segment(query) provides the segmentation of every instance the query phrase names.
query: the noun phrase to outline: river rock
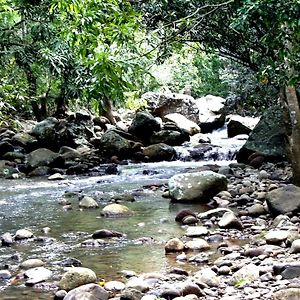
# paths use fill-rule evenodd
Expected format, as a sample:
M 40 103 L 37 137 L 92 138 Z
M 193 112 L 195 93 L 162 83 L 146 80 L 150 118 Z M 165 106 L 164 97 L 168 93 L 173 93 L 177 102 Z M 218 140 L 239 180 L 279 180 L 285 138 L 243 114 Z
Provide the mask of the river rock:
M 278 106 L 273 106 L 267 110 L 262 117 L 250 134 L 248 139 L 241 149 L 239 151 L 236 156 L 237 161 L 244 163 L 249 163 L 249 156 L 253 153 L 257 153 L 269 159 L 283 160 L 287 158 L 287 150 L 288 148 L 286 136 L 286 126 L 283 115 L 283 110 Z
M 84 208 L 98 208 L 99 206 L 97 202 L 93 198 L 88 196 L 84 196 L 80 202 L 79 203 L 79 207 Z
M 203 219 L 205 219 L 213 217 L 217 217 L 221 216 L 226 212 L 230 212 L 234 213 L 229 209 L 225 208 L 215 208 L 217 209 L 212 209 L 205 212 L 201 213 L 198 214 L 198 218 Z
M 109 281 L 105 283 L 104 288 L 105 290 L 113 292 L 118 292 L 123 290 L 124 288 L 125 290 L 125 284 L 123 282 L 117 281 Z
M 173 147 L 163 143 L 158 143 L 160 144 L 155 144 L 148 146 L 143 149 L 143 155 L 147 157 L 148 157 L 149 161 L 153 162 L 158 161 L 168 161 L 173 160 L 176 156 L 176 152 L 174 148 Z
M 20 267 L 23 269 L 32 269 L 30 268 L 40 267 L 44 265 L 44 262 L 42 260 L 38 259 L 30 259 L 23 261 L 20 265 Z
M 60 180 L 64 180 L 65 178 L 65 176 L 59 173 L 57 173 L 50 175 L 48 178 L 48 180 L 53 181 Z
M 295 278 L 300 277 L 300 265 L 288 265 L 290 266 L 286 266 L 286 267 L 281 274 L 282 278 L 285 279 L 291 279 Z
M 292 243 L 290 251 L 292 253 L 300 253 L 300 239 L 296 239 L 298 240 L 294 240 Z
M 42 166 L 48 166 L 52 164 L 58 159 L 59 155 L 59 154 L 52 151 L 48 149 L 44 148 L 40 148 L 31 152 L 26 156 L 27 164 L 32 168 L 36 168 Z
M 28 152 L 32 151 L 37 146 L 38 142 L 38 140 L 33 136 L 28 133 L 24 132 L 18 132 L 20 133 L 16 133 L 11 139 L 12 144 L 16 146 L 20 146 L 26 150 Z
M 177 113 L 172 113 L 164 116 L 164 119 L 170 121 L 174 122 L 176 125 L 178 127 L 191 135 L 193 135 L 199 133 L 201 131 L 199 126 L 194 122 L 190 120 L 181 114 Z
M 32 238 L 33 237 L 33 233 L 29 230 L 25 229 L 20 229 L 19 231 L 18 229 L 15 235 L 15 240 L 19 240 Z
M 101 152 L 104 156 L 109 157 L 116 156 L 121 159 L 131 157 L 131 155 L 135 152 L 140 150 L 140 144 L 133 141 L 133 137 L 119 130 L 115 129 L 110 129 L 105 132 L 102 136 L 99 143 L 98 147 L 101 151 Z
M 10 233 L 6 232 L 8 233 L 4 233 L 1 237 L 1 245 L 3 246 L 10 247 L 13 243 L 13 237 Z
M 92 238 L 95 239 L 108 238 L 117 237 L 121 237 L 124 235 L 120 232 L 115 231 L 113 230 L 101 229 L 96 231 L 92 234 Z
M 185 235 L 189 237 L 199 237 L 205 235 L 209 234 L 208 233 L 208 229 L 206 227 L 202 226 L 188 226 L 186 230 Z
M 79 286 L 84 285 L 90 283 L 94 283 L 97 281 L 97 277 L 95 273 L 95 272 L 90 269 L 82 267 L 73 267 L 63 275 L 59 283 L 60 288 L 69 291 Z
M 14 148 L 12 144 L 6 141 L 2 141 L 1 143 L 0 141 L 0 157 L 2 158 L 5 153 L 14 151 Z
M 206 133 L 210 132 L 215 129 L 220 128 L 224 125 L 225 121 L 224 107 L 225 105 L 226 100 L 223 98 L 211 95 L 208 95 L 195 100 L 199 110 L 199 120 L 200 124 L 201 132 Z
M 73 148 L 66 146 L 62 146 L 59 151 L 59 154 L 66 160 L 73 160 L 77 158 L 80 158 L 81 156 L 80 152 Z
M 243 134 L 249 135 L 252 130 L 258 122 L 258 119 L 248 118 L 237 115 L 234 115 L 230 117 L 230 119 L 227 124 L 227 129 L 228 137 L 231 138 L 238 135 Z
M 288 289 L 283 289 L 275 292 L 274 294 L 273 292 L 273 300 L 296 300 L 300 299 L 300 288 L 286 288 Z
M 126 284 L 126 288 L 131 288 L 137 290 L 138 290 L 144 293 L 150 290 L 150 284 L 145 280 L 139 277 L 133 277 L 129 279 Z
M 198 113 L 199 115 L 199 110 L 197 106 L 194 98 L 189 95 L 183 94 L 166 92 L 162 93 L 148 92 L 142 95 L 142 99 L 147 102 L 147 109 L 154 114 L 152 115 L 158 116 L 162 118 L 166 115 L 172 113 L 179 113 L 193 122 L 197 123 L 199 122 Z
M 44 143 L 46 142 L 50 144 L 55 143 L 56 137 L 57 139 L 56 132 L 56 128 L 59 122 L 56 118 L 50 117 L 36 124 L 32 129 L 31 134 L 39 140 L 39 142 Z
M 149 113 L 145 111 L 141 112 L 138 112 L 133 119 L 131 124 L 128 129 L 128 132 L 134 136 L 139 137 L 142 141 L 146 142 L 150 139 L 151 135 L 155 132 L 160 131 L 161 127 L 160 123 Z
M 120 296 L 120 300 L 139 300 L 143 297 L 143 293 L 141 291 L 131 288 L 127 288 L 122 291 Z
M 37 268 L 32 268 L 25 271 L 24 276 L 27 279 L 25 283 L 26 285 L 31 286 L 38 283 L 48 280 L 52 275 L 52 271 L 43 267 L 35 267 Z
M 166 253 L 173 252 L 180 252 L 184 250 L 184 243 L 182 241 L 177 238 L 171 238 L 165 245 L 165 251 Z
M 244 266 L 233 274 L 230 279 L 229 282 L 229 284 L 233 285 L 242 284 L 244 280 L 246 282 L 251 282 L 259 279 L 259 267 L 251 263 L 249 264 Z
M 198 238 L 194 239 L 185 243 L 185 248 L 189 250 L 193 250 L 201 251 L 210 249 L 210 245 L 208 244 L 206 240 Z
M 122 217 L 131 215 L 132 213 L 129 209 L 129 208 L 123 205 L 119 204 L 109 204 L 102 209 L 102 213 L 101 214 L 106 217 Z
M 66 300 L 107 300 L 109 295 L 107 291 L 104 288 L 97 284 L 93 283 L 89 283 L 89 284 L 82 285 L 73 289 L 67 293 L 63 299 Z
M 179 146 L 185 142 L 185 141 L 189 141 L 189 135 L 186 133 L 182 131 L 168 130 L 162 130 L 158 132 L 156 132 L 151 136 L 150 140 L 150 144 L 159 144 L 161 143 L 166 144 L 170 146 Z
M 189 216 L 195 217 L 195 218 L 197 217 L 195 213 L 192 211 L 188 209 L 184 209 L 180 211 L 179 211 L 176 216 L 175 219 L 176 222 L 182 222 L 184 218 L 188 217 Z
M 2 279 L 6 280 L 11 278 L 12 276 L 11 272 L 7 270 L 0 270 L 0 277 L 1 281 Z
M 220 283 L 220 279 L 214 271 L 209 268 L 203 268 L 203 269 L 195 273 L 192 278 L 194 282 L 196 282 L 197 284 L 198 281 L 203 284 L 203 283 L 211 287 L 218 287 Z
M 181 282 L 177 284 L 176 285 L 177 289 L 181 291 L 182 296 L 192 295 L 196 296 L 196 300 L 199 297 L 205 296 L 204 292 L 200 289 L 198 285 L 190 280 L 186 280 L 188 281 Z M 187 300 L 189 299 L 192 300 L 191 298 L 183 298 Z
M 300 187 L 290 184 L 284 186 L 277 189 L 271 190 L 273 191 L 268 192 L 266 199 L 268 207 L 269 210 L 273 213 L 277 215 L 280 214 L 285 214 L 291 212 L 295 212 L 300 210 Z
M 241 230 L 243 229 L 243 225 L 239 219 L 237 218 L 233 212 L 225 212 L 224 214 L 218 223 L 219 227 L 222 228 L 232 228 L 236 229 Z
M 269 231 L 265 236 L 266 242 L 270 244 L 280 244 L 285 241 L 289 237 L 289 233 L 288 231 L 278 230 L 271 230 L 273 231 Z
M 184 173 L 175 175 L 169 179 L 168 183 L 169 191 L 171 198 L 175 201 L 181 201 L 206 202 L 210 200 L 210 198 L 214 196 L 221 191 L 227 190 L 227 180 L 226 176 L 218 174 L 214 172 L 210 171 L 201 171 L 203 172 L 188 173 Z

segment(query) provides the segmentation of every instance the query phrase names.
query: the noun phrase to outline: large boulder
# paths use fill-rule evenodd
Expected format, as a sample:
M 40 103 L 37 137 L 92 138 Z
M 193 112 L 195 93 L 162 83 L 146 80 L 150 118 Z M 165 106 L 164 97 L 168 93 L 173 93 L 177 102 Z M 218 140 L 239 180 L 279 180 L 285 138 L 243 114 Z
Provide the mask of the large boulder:
M 36 138 L 28 133 L 24 132 L 20 132 L 20 133 L 15 134 L 11 139 L 12 144 L 16 146 L 20 146 L 24 148 L 27 151 L 31 151 L 35 149 L 33 148 L 36 148 L 38 142 Z
M 295 186 L 295 185 L 290 184 L 271 191 L 267 194 L 267 198 L 266 199 L 269 210 L 276 215 L 283 214 L 300 211 L 300 187 Z
M 91 283 L 90 284 L 86 284 L 73 289 L 67 293 L 63 299 L 66 300 L 107 300 L 108 298 L 108 293 L 104 288 L 97 284 Z
M 48 149 L 44 148 L 40 148 L 31 152 L 26 156 L 26 160 L 29 167 L 34 168 L 36 168 L 42 166 L 49 166 L 54 164 L 59 158 L 60 157 L 58 153 L 56 153 Z
M 220 97 L 209 95 L 196 99 L 196 103 L 199 109 L 199 118 L 198 123 L 200 123 L 201 132 L 206 133 L 210 132 L 223 126 L 225 122 L 225 116 L 224 109 L 226 100 Z
M 164 143 L 171 146 L 178 146 L 182 144 L 183 142 L 188 141 L 189 141 L 189 136 L 182 131 L 181 132 L 172 130 L 162 130 L 158 132 L 156 132 L 151 136 L 150 140 L 150 144 L 155 144 Z
M 230 117 L 230 118 L 227 125 L 227 133 L 229 138 L 231 138 L 235 136 L 244 134 L 249 135 L 250 133 L 257 124 L 259 120 L 258 118 L 243 117 L 238 115 L 234 115 Z
M 273 300 L 296 300 L 300 299 L 300 288 L 298 287 L 291 288 L 293 287 L 289 288 L 288 288 L 277 291 L 273 293 Z
M 161 127 L 160 123 L 149 113 L 144 111 L 142 112 L 138 112 L 132 122 L 128 129 L 128 132 L 142 140 L 142 141 L 147 142 L 153 133 L 158 131 L 162 128 Z
M 250 155 L 254 153 L 258 153 L 265 157 L 268 160 L 281 160 L 287 158 L 287 146 L 288 146 L 285 132 L 286 124 L 285 125 L 282 109 L 277 106 L 271 108 L 267 110 L 253 130 L 250 134 L 248 139 L 242 148 L 238 152 L 236 157 L 238 162 L 245 163 L 249 163 L 248 159 Z
M 210 171 L 201 171 L 203 172 L 187 173 L 178 174 L 170 178 L 168 182 L 169 192 L 172 200 L 176 201 L 180 201 L 207 202 L 210 198 L 214 196 L 221 191 L 227 190 L 227 180 L 226 176 Z
M 190 120 L 186 117 L 181 114 L 177 113 L 172 113 L 164 116 L 164 119 L 168 121 L 174 122 L 177 126 L 178 127 L 191 135 L 192 135 L 196 134 L 200 132 L 200 128 L 197 124 L 197 123 Z
M 97 277 L 95 273 L 95 272 L 88 268 L 80 267 L 73 267 L 68 271 L 64 274 L 59 282 L 59 287 L 64 290 L 69 291 L 82 285 L 84 285 L 90 283 L 94 283 L 97 281 Z
M 121 131 L 114 129 L 110 129 L 103 134 L 100 140 L 99 147 L 99 148 L 103 155 L 109 157 L 113 156 L 117 156 L 120 158 L 126 158 L 130 157 L 133 153 L 139 151 L 140 149 L 140 144 L 134 141 L 129 139 L 123 135 Z
M 142 99 L 147 102 L 147 109 L 154 114 L 152 115 L 158 116 L 162 118 L 166 115 L 172 113 L 179 113 L 189 119 L 198 124 L 198 117 L 199 109 L 195 103 L 195 99 L 190 96 L 185 94 L 169 93 L 160 93 L 148 92 L 142 95 Z
M 158 143 L 160 144 L 154 144 L 144 148 L 143 151 L 144 156 L 148 157 L 149 161 L 155 162 L 156 161 L 168 161 L 173 160 L 176 155 L 176 153 L 175 149 L 171 146 L 167 145 L 163 143 Z
M 4 154 L 8 152 L 14 151 L 14 148 L 11 143 L 10 143 L 6 141 L 2 141 L 1 143 L 0 141 L 0 157 L 3 157 Z

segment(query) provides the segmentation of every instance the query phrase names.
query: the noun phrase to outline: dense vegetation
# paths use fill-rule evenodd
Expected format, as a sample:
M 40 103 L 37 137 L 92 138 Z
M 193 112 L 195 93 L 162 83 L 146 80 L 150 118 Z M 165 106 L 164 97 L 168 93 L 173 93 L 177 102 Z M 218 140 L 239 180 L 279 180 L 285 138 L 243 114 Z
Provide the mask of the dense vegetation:
M 249 106 L 263 109 L 280 97 L 283 108 L 288 112 L 291 127 L 288 132 L 292 156 L 297 157 L 295 165 L 300 165 L 300 117 L 299 102 L 300 52 L 300 1 L 266 0 L 172 0 L 167 1 L 153 0 L 139 1 L 103 0 L 0 0 L 0 117 L 2 121 L 15 113 L 40 120 L 50 115 L 63 115 L 67 109 L 73 106 L 90 108 L 102 113 L 106 111 L 109 118 L 112 105 L 134 105 L 134 100 L 145 91 L 159 89 L 169 89 L 175 92 L 188 91 L 196 97 L 210 93 L 236 100 Z

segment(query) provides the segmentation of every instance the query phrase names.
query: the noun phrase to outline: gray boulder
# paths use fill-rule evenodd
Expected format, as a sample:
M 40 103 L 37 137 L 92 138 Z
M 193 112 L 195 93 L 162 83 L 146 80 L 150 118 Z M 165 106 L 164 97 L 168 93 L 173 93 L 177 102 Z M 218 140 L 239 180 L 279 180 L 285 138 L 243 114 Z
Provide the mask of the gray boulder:
M 70 291 L 65 295 L 64 300 L 107 300 L 108 298 L 108 292 L 102 287 L 96 284 L 92 283 L 88 284 L 86 284 L 76 288 Z
M 50 144 L 55 143 L 56 139 L 56 128 L 59 122 L 56 118 L 52 117 L 50 117 L 36 124 L 32 129 L 31 134 L 35 137 L 41 142 L 46 142 Z
M 195 102 L 194 98 L 190 96 L 185 94 L 171 93 L 160 93 L 148 92 L 142 95 L 142 99 L 147 102 L 147 108 L 153 115 L 158 116 L 162 118 L 166 115 L 172 113 L 179 113 L 189 119 L 198 124 L 198 116 L 199 110 Z
M 207 202 L 210 198 L 214 196 L 221 191 L 227 190 L 227 184 L 228 182 L 226 176 L 210 171 L 201 171 L 203 172 L 188 173 L 184 173 L 176 175 L 170 178 L 168 182 L 169 192 L 172 199 L 176 201 L 180 201 Z
M 150 140 L 150 144 L 156 144 L 163 143 L 172 146 L 180 146 L 183 142 L 188 141 L 189 141 L 189 135 L 184 132 L 182 132 L 171 130 L 162 130 L 158 132 L 156 132 L 151 136 Z
M 129 139 L 129 135 L 128 138 L 124 137 L 120 131 L 113 129 L 106 131 L 102 136 L 100 141 L 99 148 L 104 156 L 110 157 L 113 156 L 117 156 L 120 158 L 126 158 L 131 157 L 132 153 L 136 152 L 140 150 L 140 144 Z
M 250 134 L 248 139 L 242 148 L 238 152 L 236 157 L 238 162 L 245 163 L 251 162 L 248 160 L 249 156 L 253 153 L 258 153 L 265 157 L 266 159 L 271 160 L 282 160 L 287 158 L 287 151 L 288 147 L 285 130 L 286 126 L 283 115 L 282 109 L 276 106 L 269 109 L 265 113 Z
M 36 138 L 28 133 L 22 132 L 14 135 L 11 139 L 12 144 L 16 146 L 20 146 L 24 148 L 27 151 L 32 151 L 36 147 L 38 142 Z
M 300 288 L 286 288 L 288 289 L 283 289 L 275 292 L 274 294 L 273 292 L 273 300 L 296 300 L 300 299 Z
M 164 116 L 164 119 L 168 121 L 174 122 L 176 125 L 178 127 L 191 135 L 193 135 L 199 133 L 200 133 L 200 127 L 194 122 L 190 120 L 186 117 L 181 114 L 177 113 L 171 113 L 173 114 L 168 114 Z
M 59 154 L 52 151 L 46 148 L 40 148 L 31 152 L 26 156 L 26 160 L 29 167 L 34 168 L 36 168 L 42 166 L 48 166 L 54 163 L 59 158 Z
M 196 99 L 196 103 L 199 109 L 199 118 L 198 123 L 200 122 L 201 133 L 206 133 L 210 132 L 215 129 L 220 128 L 224 125 L 225 121 L 225 116 L 224 109 L 226 100 L 223 98 L 215 96 L 209 95 L 207 95 L 207 96 Z
M 8 152 L 14 151 L 14 148 L 11 143 L 10 143 L 6 141 L 2 141 L 4 142 L 0 142 L 0 157 L 3 157 L 4 154 Z
M 295 186 L 295 185 L 290 184 L 280 188 L 270 191 L 267 195 L 266 199 L 269 210 L 276 215 L 289 213 L 292 212 L 296 212 L 300 210 L 300 187 Z
M 249 135 L 252 130 L 255 127 L 251 124 L 254 124 L 254 118 L 252 123 L 249 122 L 249 118 L 238 116 L 240 115 L 234 115 L 233 117 L 232 115 L 227 125 L 227 133 L 229 138 L 231 138 L 238 135 L 244 134 Z M 257 123 L 256 121 L 256 123 L 255 126 Z
M 156 132 L 160 130 L 161 129 L 161 125 L 160 124 L 150 113 L 146 112 L 138 112 L 132 122 L 128 129 L 128 132 L 134 136 L 135 136 L 141 139 L 142 141 L 147 142 L 154 132 Z
M 144 148 L 143 151 L 144 156 L 147 156 L 149 160 L 150 161 L 154 162 L 155 161 L 168 161 L 172 160 L 176 156 L 176 152 L 174 148 L 171 146 L 167 145 L 163 143 L 158 143 L 160 144 L 154 144 Z

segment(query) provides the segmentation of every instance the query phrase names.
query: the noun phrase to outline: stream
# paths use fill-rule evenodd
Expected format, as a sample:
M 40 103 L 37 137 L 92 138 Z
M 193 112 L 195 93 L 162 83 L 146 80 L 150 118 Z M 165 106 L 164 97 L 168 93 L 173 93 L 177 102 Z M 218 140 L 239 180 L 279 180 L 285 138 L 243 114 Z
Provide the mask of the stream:
M 80 260 L 83 266 L 90 268 L 95 271 L 99 279 L 103 278 L 107 281 L 122 278 L 121 270 L 131 270 L 138 273 L 155 271 L 159 272 L 172 267 L 181 267 L 174 255 L 164 255 L 164 243 L 172 237 L 181 237 L 184 233 L 184 229 L 174 221 L 176 215 L 181 209 L 186 208 L 184 204 L 173 203 L 168 199 L 161 197 L 168 179 L 175 174 L 194 169 L 209 163 L 218 164 L 229 164 L 223 156 L 230 151 L 237 150 L 245 141 L 236 139 L 225 139 L 223 131 L 218 131 L 213 142 L 220 145 L 221 161 L 190 161 L 186 159 L 169 162 L 118 165 L 119 174 L 98 177 L 76 176 L 69 176 L 63 181 L 49 181 L 45 178 L 6 180 L 1 179 L 0 198 L 0 222 L 1 234 L 9 231 L 12 235 L 19 229 L 27 228 L 31 230 L 38 239 L 14 243 L 12 247 L 0 247 L 0 270 L 8 267 L 12 274 L 16 275 L 19 271 L 18 266 L 20 262 L 32 258 L 39 258 L 45 262 L 45 266 L 53 271 L 53 279 L 58 280 L 63 271 L 62 261 L 71 257 Z M 35 289 L 28 288 L 16 280 L 7 281 L 0 280 L 0 299 L 53 299 L 53 294 Z M 101 209 L 111 201 L 112 196 L 127 193 L 134 195 L 135 201 L 123 203 L 133 212 L 133 216 L 125 218 L 105 218 L 100 215 Z M 119 231 L 126 235 L 120 239 L 109 239 L 105 245 L 97 248 L 88 247 L 82 247 L 81 242 L 90 238 L 92 233 L 99 229 L 107 229 Z M 93 197 L 100 205 L 99 209 L 81 210 L 78 205 L 78 196 L 70 198 L 72 209 L 67 211 L 58 202 L 64 196 L 65 192 L 72 192 Z M 205 205 L 194 204 L 187 207 L 195 212 L 202 212 L 208 209 Z M 189 145 L 177 149 L 182 158 L 189 148 Z M 195 270 L 198 266 L 190 264 L 186 267 L 190 271 Z M 46 227 L 50 227 L 48 235 L 41 231 Z

